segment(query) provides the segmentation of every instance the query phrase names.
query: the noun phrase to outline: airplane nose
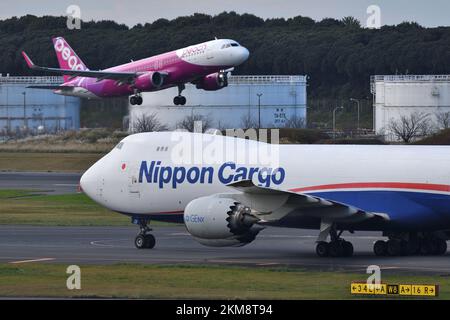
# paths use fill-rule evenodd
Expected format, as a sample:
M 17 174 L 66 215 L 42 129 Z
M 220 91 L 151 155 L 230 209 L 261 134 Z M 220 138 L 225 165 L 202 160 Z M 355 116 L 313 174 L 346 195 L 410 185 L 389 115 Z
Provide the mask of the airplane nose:
M 232 50 L 233 64 L 235 66 L 237 66 L 241 64 L 247 60 L 249 56 L 249 50 L 244 47 L 236 47 L 235 47 L 233 52 Z
M 97 186 L 97 178 L 92 169 L 93 168 L 90 168 L 81 176 L 80 181 L 80 185 L 83 192 L 91 198 L 94 199 L 96 194 Z
M 248 59 L 249 55 L 249 50 L 244 47 L 241 47 L 241 54 L 240 52 L 241 63 L 245 62 Z
M 242 55 L 243 57 L 243 61 L 246 61 L 248 59 L 249 55 L 249 50 L 247 48 L 243 47 L 242 46 L 243 51 Z

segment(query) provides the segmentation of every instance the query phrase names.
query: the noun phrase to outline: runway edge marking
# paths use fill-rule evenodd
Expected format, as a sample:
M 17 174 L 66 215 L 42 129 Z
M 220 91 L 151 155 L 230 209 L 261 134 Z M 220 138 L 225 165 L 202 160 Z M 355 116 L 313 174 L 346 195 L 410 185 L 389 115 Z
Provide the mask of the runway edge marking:
M 25 263 L 36 262 L 51 261 L 56 259 L 54 258 L 38 258 L 40 259 L 23 260 L 8 262 L 11 264 L 18 264 Z

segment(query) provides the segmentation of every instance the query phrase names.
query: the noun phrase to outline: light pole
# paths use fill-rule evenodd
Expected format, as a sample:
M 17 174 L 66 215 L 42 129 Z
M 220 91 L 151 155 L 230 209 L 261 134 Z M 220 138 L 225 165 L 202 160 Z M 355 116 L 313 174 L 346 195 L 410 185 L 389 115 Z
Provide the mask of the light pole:
M 261 103 L 260 105 L 261 96 L 264 94 L 260 93 L 257 93 L 258 99 L 258 129 L 262 128 L 261 127 L 261 119 L 260 115 L 261 117 L 260 109 Z
M 358 103 L 357 104 L 357 134 L 359 134 L 360 124 L 360 104 L 359 100 L 352 98 L 350 98 L 350 101 Z
M 334 108 L 333 113 L 333 139 L 337 138 L 336 137 L 336 111 L 339 109 L 343 109 L 343 106 L 338 107 Z
M 24 129 L 25 131 L 27 127 L 26 114 L 26 92 L 24 92 L 26 91 L 22 92 L 23 96 L 23 108 L 24 124 Z

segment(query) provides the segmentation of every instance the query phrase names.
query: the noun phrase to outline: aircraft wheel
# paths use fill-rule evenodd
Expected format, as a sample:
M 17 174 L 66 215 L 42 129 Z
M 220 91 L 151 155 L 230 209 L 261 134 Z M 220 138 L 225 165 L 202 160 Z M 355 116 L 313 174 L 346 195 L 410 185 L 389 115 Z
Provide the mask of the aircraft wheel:
M 182 96 L 180 96 L 180 105 L 185 105 L 186 103 L 186 97 Z
M 135 244 L 136 248 L 141 249 L 146 248 L 146 240 L 144 235 L 139 235 L 137 236 L 136 236 L 135 240 Z
M 130 104 L 132 105 L 136 105 L 137 103 L 137 98 L 135 96 L 131 96 L 133 97 L 130 97 Z
M 329 245 L 328 243 L 324 241 L 321 241 L 317 243 L 316 248 L 316 252 L 319 257 L 327 257 L 329 254 Z
M 396 240 L 388 240 L 387 243 L 387 254 L 390 256 L 397 256 L 401 255 L 402 251 L 402 246 L 400 241 Z
M 179 105 L 180 104 L 180 100 L 179 96 L 175 96 L 173 100 L 174 105 Z
M 144 236 L 145 240 L 145 248 L 150 249 L 154 248 L 156 242 L 155 238 L 152 234 L 148 234 Z
M 376 256 L 383 256 L 387 255 L 387 244 L 386 242 L 382 240 L 379 240 L 374 243 L 373 250 Z
M 419 253 L 420 245 L 419 241 L 417 240 L 409 240 L 406 245 L 406 249 L 407 255 L 414 255 Z
M 351 257 L 353 255 L 354 251 L 354 249 L 352 243 L 348 241 L 343 241 L 343 252 L 345 257 Z
M 343 241 L 341 241 L 337 240 L 339 241 L 334 241 L 330 242 L 329 247 L 329 253 L 331 257 L 339 257 L 343 256 L 344 252 L 344 250 Z
M 436 242 L 436 254 L 439 255 L 444 255 L 446 253 L 447 249 L 447 244 L 445 240 L 441 239 L 437 239 Z
M 420 246 L 420 251 L 419 251 L 421 255 L 429 255 L 433 253 L 433 247 L 430 240 L 424 239 L 426 240 L 422 240 Z
M 138 105 L 142 105 L 143 101 L 143 98 L 141 96 L 137 96 L 136 99 L 136 104 Z
M 408 241 L 402 240 L 400 242 L 400 249 L 401 247 L 400 255 L 405 256 L 409 255 L 409 252 Z

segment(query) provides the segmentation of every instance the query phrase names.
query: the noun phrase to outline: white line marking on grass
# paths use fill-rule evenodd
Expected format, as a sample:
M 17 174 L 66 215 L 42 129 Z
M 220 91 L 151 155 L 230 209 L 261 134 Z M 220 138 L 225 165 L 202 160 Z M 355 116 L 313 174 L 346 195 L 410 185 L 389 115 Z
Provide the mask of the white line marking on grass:
M 55 260 L 55 258 L 41 258 L 39 259 L 25 260 L 17 261 L 13 261 L 9 263 L 11 264 L 19 264 L 24 263 L 37 262 L 48 261 Z

